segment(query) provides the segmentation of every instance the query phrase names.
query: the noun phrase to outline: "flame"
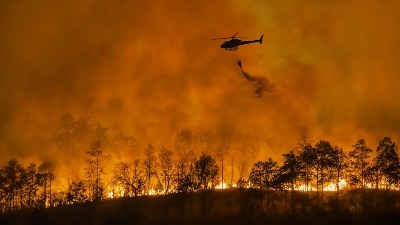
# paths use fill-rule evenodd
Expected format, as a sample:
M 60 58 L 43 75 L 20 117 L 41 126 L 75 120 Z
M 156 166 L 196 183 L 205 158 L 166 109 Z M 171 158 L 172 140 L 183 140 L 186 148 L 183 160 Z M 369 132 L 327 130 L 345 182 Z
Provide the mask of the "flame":
M 300 191 L 304 191 L 308 190 L 310 191 L 314 191 L 317 189 L 315 188 L 310 185 L 308 185 L 308 189 L 307 189 L 305 184 L 301 184 L 303 185 L 299 185 L 296 189 L 295 187 L 295 190 Z
M 114 187 L 110 189 L 109 190 L 107 193 L 107 198 L 111 199 L 121 197 L 123 197 L 125 193 L 125 189 L 123 187 L 119 186 L 115 187 Z
M 153 187 L 152 189 L 148 190 L 148 195 L 153 196 L 158 195 L 161 193 L 157 192 Z
M 227 188 L 227 184 L 224 182 L 220 182 L 219 184 L 215 186 L 215 189 L 226 189 Z
M 111 199 L 114 198 L 114 191 L 109 191 L 107 194 L 107 198 Z
M 124 188 L 119 186 L 115 187 L 110 188 L 108 192 L 107 193 L 107 198 L 112 199 L 116 198 L 123 197 L 125 192 Z M 161 190 L 157 190 L 153 188 L 149 190 L 144 193 L 148 195 L 151 196 L 163 195 L 165 191 Z M 336 191 L 336 184 L 334 183 L 329 183 L 326 185 L 324 185 L 323 191 Z M 223 190 L 228 188 L 228 185 L 224 182 L 219 182 L 215 187 L 215 189 L 219 190 Z M 343 188 L 347 187 L 347 183 L 346 181 L 342 179 L 339 183 L 339 190 L 343 189 Z M 305 183 L 296 187 L 295 190 L 300 191 L 305 191 L 306 189 Z M 316 191 L 316 187 L 314 186 L 309 185 L 308 188 L 309 191 Z M 244 186 L 244 188 L 248 188 L 251 186 L 249 182 L 246 183 L 248 184 Z M 231 188 L 237 188 L 237 184 L 232 184 Z M 212 183 L 209 183 L 209 187 L 211 187 Z M 171 190 L 171 193 L 175 191 L 176 190 Z
M 337 188 L 335 183 L 330 183 L 326 186 L 324 186 L 324 191 L 337 191 Z M 343 179 L 339 181 L 339 190 L 343 189 L 347 186 L 347 182 Z
M 336 191 L 336 184 L 332 183 L 327 184 L 329 185 L 323 187 L 323 191 Z
M 324 191 L 337 191 L 337 189 L 336 184 L 331 182 L 326 185 L 324 185 L 323 190 Z M 339 181 L 339 190 L 341 190 L 347 187 L 347 182 L 343 179 Z M 306 188 L 305 184 L 301 184 L 303 185 L 299 185 L 295 190 L 300 191 L 305 191 L 306 189 Z M 308 188 L 309 191 L 315 191 L 317 190 L 315 186 L 313 186 L 309 185 Z

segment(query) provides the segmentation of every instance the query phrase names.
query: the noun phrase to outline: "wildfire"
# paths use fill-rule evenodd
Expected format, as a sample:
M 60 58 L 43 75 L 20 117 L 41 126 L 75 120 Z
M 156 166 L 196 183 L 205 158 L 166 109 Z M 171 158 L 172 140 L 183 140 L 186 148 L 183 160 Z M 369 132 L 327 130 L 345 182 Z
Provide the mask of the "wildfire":
M 220 182 L 219 184 L 215 186 L 215 189 L 226 189 L 227 188 L 227 184 L 224 182 Z
M 121 187 L 117 186 L 119 187 L 114 187 L 110 189 L 109 190 L 107 193 L 107 198 L 116 198 L 124 196 L 125 191 L 123 187 Z
M 106 193 L 106 198 L 111 199 L 117 198 L 125 196 L 125 191 L 123 187 L 118 186 L 114 186 L 109 188 L 107 194 Z M 165 194 L 163 190 L 159 190 L 152 188 L 152 189 L 145 191 L 143 191 L 141 195 L 145 195 L 154 196 L 163 195 Z M 227 184 L 224 182 L 219 182 L 215 187 L 216 190 L 223 190 L 229 188 L 239 188 L 238 184 L 232 184 L 231 186 Z M 298 185 L 295 189 L 297 191 L 317 191 L 316 186 L 314 185 L 308 185 L 308 188 L 306 188 L 305 184 L 300 184 L 302 185 Z M 323 190 L 324 191 L 328 192 L 332 192 L 337 191 L 337 188 L 336 183 L 330 183 L 324 185 Z M 347 182 L 343 179 L 339 181 L 339 190 L 342 190 L 348 186 Z M 250 188 L 251 186 L 250 182 L 247 182 L 246 185 L 242 185 L 239 187 L 246 188 Z M 366 184 L 366 188 L 373 188 L 370 184 Z M 177 191 L 173 189 L 169 191 L 171 192 L 169 193 L 174 193 Z M 393 189 L 398 190 L 398 188 L 396 187 L 390 187 Z M 323 187 L 318 187 L 321 192 Z M 209 187 L 213 187 L 211 183 L 209 183 Z
M 309 185 L 307 189 L 304 183 L 296 188 L 297 191 L 303 191 L 307 190 L 311 191 L 315 191 L 317 190 L 315 186 L 313 186 Z M 336 184 L 331 182 L 326 185 L 324 185 L 323 190 L 324 191 L 337 191 L 337 189 Z M 347 188 L 347 183 L 343 178 L 339 183 L 339 190 L 344 189 L 346 186 Z
M 160 195 L 160 192 L 157 191 L 153 188 L 148 191 L 148 195 L 152 196 L 159 195 Z
M 107 198 L 114 198 L 114 191 L 109 191 L 107 194 Z

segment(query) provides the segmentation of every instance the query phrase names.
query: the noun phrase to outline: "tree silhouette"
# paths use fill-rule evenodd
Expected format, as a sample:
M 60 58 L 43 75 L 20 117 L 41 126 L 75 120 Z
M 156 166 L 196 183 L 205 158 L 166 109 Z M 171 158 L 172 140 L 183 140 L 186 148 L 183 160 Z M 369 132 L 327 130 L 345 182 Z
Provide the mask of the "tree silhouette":
M 147 186 L 148 194 L 150 194 L 151 188 L 151 177 L 155 175 L 156 174 L 157 158 L 155 154 L 155 151 L 152 145 L 150 144 L 148 144 L 148 146 L 144 151 L 145 158 L 144 162 L 144 166 L 147 180 L 148 185 Z
M 132 167 L 133 165 L 133 173 L 131 185 L 131 189 L 135 197 L 142 194 L 143 190 L 145 186 L 145 176 L 144 172 L 140 169 L 139 165 L 139 161 L 138 159 L 134 161 Z
M 347 160 L 346 162 L 347 154 L 342 150 L 344 149 L 337 147 L 339 146 L 335 146 L 333 149 L 332 161 L 333 159 L 332 169 L 334 180 L 333 178 L 336 188 L 336 198 L 339 199 L 339 194 L 340 186 L 339 186 L 342 179 L 344 179 L 345 175 L 346 169 L 348 166 Z
M 293 150 L 288 153 L 283 154 L 284 161 L 282 166 L 279 168 L 280 172 L 281 175 L 286 182 L 290 184 L 290 189 L 293 193 L 296 183 L 297 179 L 299 178 L 303 169 L 302 170 L 301 164 L 299 161 L 299 157 L 295 154 Z
M 323 201 L 324 184 L 330 181 L 330 180 L 332 176 L 332 171 L 331 169 L 335 163 L 334 158 L 335 153 L 333 148 L 329 142 L 321 140 L 315 145 L 316 153 L 316 163 L 315 161 L 316 170 L 317 193 L 318 196 L 319 190 L 319 184 L 321 184 L 321 199 L 319 200 Z
M 266 175 L 265 166 L 265 162 L 261 161 L 257 161 L 259 162 L 254 163 L 249 176 L 249 180 L 251 183 L 252 187 L 254 187 L 260 189 L 260 190 L 264 188 L 266 182 L 264 181 L 267 179 Z
M 168 194 L 170 189 L 171 182 L 174 174 L 174 168 L 172 156 L 172 151 L 163 147 L 160 152 L 158 156 L 160 170 L 160 174 L 158 175 L 157 173 L 157 178 L 159 183 L 163 188 L 163 190 L 164 194 Z
M 238 150 L 239 150 L 239 160 L 240 160 L 238 168 L 239 168 L 239 179 L 240 181 L 244 181 L 245 177 L 245 170 L 247 165 L 249 153 L 249 144 L 247 140 L 243 140 L 242 144 L 241 145 Z M 244 184 L 243 182 L 242 184 Z
M 232 128 L 226 125 L 220 127 L 220 132 L 217 138 L 216 154 L 217 156 L 221 161 L 221 183 L 223 189 L 224 187 L 224 159 L 230 148 L 233 134 L 232 133 Z
M 261 209 L 263 212 L 262 201 L 263 197 L 262 193 L 264 188 L 267 192 L 267 211 L 269 214 L 270 202 L 270 191 L 273 189 L 274 185 L 274 179 L 278 170 L 277 162 L 275 161 L 270 157 L 265 161 L 259 161 L 255 163 L 250 173 L 249 180 L 251 182 L 252 186 L 257 188 L 260 190 L 261 196 Z
M 218 171 L 219 169 L 214 159 L 209 155 L 203 153 L 199 159 L 194 162 L 194 171 L 200 190 L 205 190 L 212 189 L 216 186 L 217 182 Z
M 376 164 L 374 158 L 374 163 L 369 165 L 365 168 L 364 174 L 364 178 L 366 185 L 368 185 L 371 187 L 375 187 L 376 190 L 379 189 L 378 180 L 378 172 Z M 356 179 L 358 179 L 357 177 Z
M 2 188 L 4 191 L 5 198 L 8 205 L 8 209 L 12 212 L 16 210 L 16 199 L 18 192 L 18 191 L 22 189 L 22 181 L 21 179 L 24 172 L 23 168 L 19 161 L 15 159 L 10 159 L 6 164 L 3 169 L 0 170 L 0 172 L 2 179 Z
M 177 133 L 177 135 L 174 144 L 176 151 L 177 158 L 175 162 L 176 174 L 176 178 L 175 182 L 177 191 L 186 193 L 194 191 L 196 189 L 196 185 L 194 173 L 194 162 L 196 158 L 192 146 L 194 141 L 194 137 L 193 132 L 189 129 L 184 129 Z M 201 136 L 200 146 L 204 140 L 203 141 L 204 136 Z
M 123 162 L 117 163 L 114 170 L 113 181 L 115 183 L 118 185 L 122 186 L 124 189 L 124 196 L 135 196 L 135 197 L 142 194 L 143 189 L 145 185 L 145 174 L 140 170 L 139 165 L 139 161 L 138 159 L 131 163 L 127 163 Z
M 32 163 L 30 163 L 30 164 L 25 170 L 26 190 L 25 190 L 27 197 L 27 204 L 28 208 L 32 208 L 34 204 L 35 199 L 37 195 L 37 192 L 39 188 L 40 180 L 40 176 L 36 167 L 36 164 Z
M 123 196 L 126 197 L 131 196 L 131 192 L 132 178 L 133 177 L 132 170 L 132 166 L 130 163 L 124 162 L 120 162 L 115 165 L 112 183 L 118 185 L 123 188 Z
M 189 193 L 187 192 L 192 192 L 198 189 L 198 185 L 196 181 L 195 170 L 195 165 L 196 157 L 194 153 L 195 152 L 190 151 L 185 155 L 181 154 L 180 158 L 176 161 L 176 166 L 175 166 L 177 170 L 176 175 L 176 188 L 178 192 Z
M 87 195 L 87 191 L 85 185 L 83 181 L 73 181 L 71 185 L 70 184 L 69 189 L 66 195 L 66 199 L 68 203 L 68 204 L 72 204 L 82 202 L 88 201 L 89 199 L 89 197 Z
M 348 157 L 349 155 L 349 184 L 352 185 L 360 185 L 362 190 L 364 190 L 366 181 L 366 170 L 369 166 L 369 162 L 367 161 L 370 157 L 372 150 L 366 146 L 366 143 L 364 139 L 358 139 L 356 143 L 353 146 L 353 150 L 349 152 Z
M 303 170 L 302 165 L 300 162 L 300 158 L 295 154 L 293 150 L 288 153 L 283 154 L 284 160 L 283 165 L 278 169 L 277 174 L 275 179 L 275 183 L 281 184 L 277 186 L 279 186 L 283 185 L 284 188 L 289 188 L 291 192 L 292 213 L 293 212 L 294 212 L 295 205 L 294 204 L 294 196 L 295 188 L 297 181 L 300 177 Z
M 399 164 L 400 164 L 399 160 L 398 149 L 397 145 L 393 142 L 390 137 L 384 137 L 384 139 L 380 140 L 377 149 L 377 155 L 375 161 L 378 173 L 377 182 L 383 183 L 384 189 L 389 189 L 395 184 L 397 184 L 398 180 L 398 171 L 400 167 Z
M 301 164 L 301 168 L 303 168 L 303 172 L 301 173 L 301 177 L 304 183 L 304 189 L 307 193 L 309 190 L 310 182 L 314 176 L 314 172 L 313 168 L 315 167 L 316 156 L 316 152 L 314 148 L 312 147 L 311 140 L 312 137 L 308 128 L 303 128 L 300 133 L 299 137 L 299 141 L 298 145 L 299 149 L 299 163 Z
M 89 186 L 91 190 L 91 200 L 101 200 L 103 197 L 104 187 L 102 175 L 106 174 L 105 173 L 105 162 L 111 157 L 108 155 L 104 155 L 102 148 L 102 141 L 94 141 L 91 146 L 90 150 L 85 153 L 90 157 L 86 159 L 87 166 L 85 169 L 87 179 L 89 183 Z
M 313 177 L 315 176 L 314 169 L 316 166 L 317 155 L 317 151 L 313 148 L 311 144 L 305 144 L 305 145 L 301 147 L 299 155 L 299 163 L 301 164 L 300 168 L 304 169 L 303 170 L 300 175 L 305 185 L 304 186 L 306 192 L 310 191 L 309 190 L 310 182 L 311 182 Z
M 45 162 L 41 164 L 38 169 L 39 174 L 41 183 L 43 186 L 43 203 L 46 208 L 48 205 L 47 201 L 48 195 L 48 189 L 46 188 L 49 188 L 49 197 L 50 195 L 49 201 L 49 205 L 52 206 L 52 182 L 55 178 L 54 171 L 54 166 L 52 163 L 48 162 Z

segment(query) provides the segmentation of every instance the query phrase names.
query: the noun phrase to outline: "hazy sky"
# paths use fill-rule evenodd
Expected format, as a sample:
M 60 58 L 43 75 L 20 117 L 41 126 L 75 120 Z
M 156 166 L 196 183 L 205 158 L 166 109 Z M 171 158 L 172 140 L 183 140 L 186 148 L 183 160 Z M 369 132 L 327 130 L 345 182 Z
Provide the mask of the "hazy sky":
M 309 128 L 316 140 L 327 139 L 335 144 L 351 146 L 360 137 L 369 138 L 371 144 L 387 135 L 398 141 L 400 125 L 400 31 L 397 26 L 400 19 L 400 2 L 389 0 L 350 0 L 320 1 L 314 0 L 192 1 L 174 0 L 166 1 L 118 0 L 57 1 L 53 0 L 33 1 L 15 0 L 0 2 L 0 155 L 6 157 L 40 155 L 47 148 L 36 143 L 26 143 L 22 134 L 26 129 L 26 114 L 42 122 L 58 119 L 61 113 L 70 112 L 76 115 L 87 115 L 115 132 L 123 131 L 136 137 L 143 146 L 150 142 L 159 146 L 167 144 L 169 128 L 202 128 L 212 129 L 229 123 L 238 134 L 255 135 L 273 141 L 278 156 L 294 147 L 301 129 Z M 212 41 L 212 38 L 230 36 L 237 32 L 246 39 L 257 39 L 264 33 L 264 43 L 240 46 L 238 52 L 227 52 L 219 48 L 224 40 Z M 249 74 L 266 78 L 273 86 L 273 90 L 259 98 L 254 97 L 253 85 L 246 80 L 237 64 L 241 59 L 243 68 Z

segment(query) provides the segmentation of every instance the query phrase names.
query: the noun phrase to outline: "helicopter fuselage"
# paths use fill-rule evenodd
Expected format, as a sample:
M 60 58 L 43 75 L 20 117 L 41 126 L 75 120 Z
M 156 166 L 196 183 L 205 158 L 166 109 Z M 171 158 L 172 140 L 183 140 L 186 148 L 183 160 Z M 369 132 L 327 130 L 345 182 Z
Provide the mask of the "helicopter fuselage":
M 238 47 L 238 46 L 248 44 L 259 42 L 261 45 L 263 40 L 263 35 L 262 35 L 259 40 L 257 40 L 243 41 L 239 39 L 233 38 L 230 40 L 223 43 L 220 47 L 225 49 L 226 50 L 232 51 L 236 51 Z

